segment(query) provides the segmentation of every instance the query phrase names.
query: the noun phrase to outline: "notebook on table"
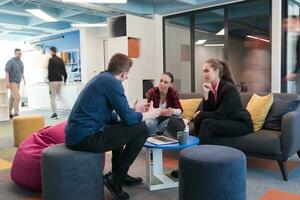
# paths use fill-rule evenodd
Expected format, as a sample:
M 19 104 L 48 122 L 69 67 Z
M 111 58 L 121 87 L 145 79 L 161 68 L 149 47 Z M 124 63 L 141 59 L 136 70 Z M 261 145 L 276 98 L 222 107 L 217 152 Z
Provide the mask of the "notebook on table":
M 176 143 L 178 142 L 177 137 L 177 132 L 179 131 L 183 131 L 185 128 L 185 124 L 182 118 L 175 117 L 171 117 L 166 128 L 166 129 L 162 135 L 156 135 L 152 136 L 147 139 L 147 142 L 157 145 L 164 145 Z

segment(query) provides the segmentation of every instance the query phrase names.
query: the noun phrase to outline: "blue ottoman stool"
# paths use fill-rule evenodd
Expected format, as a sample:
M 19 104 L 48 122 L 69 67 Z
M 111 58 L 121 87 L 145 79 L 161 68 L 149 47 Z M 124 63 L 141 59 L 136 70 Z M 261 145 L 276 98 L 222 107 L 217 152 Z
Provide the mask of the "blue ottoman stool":
M 78 151 L 73 151 L 69 149 L 64 144 L 60 144 L 45 149 L 42 155 L 42 186 L 43 200 L 85 200 L 104 200 L 103 173 L 103 154 L 99 153 L 93 153 Z
M 246 158 L 244 153 L 236 149 L 229 147 L 213 145 L 200 145 L 185 149 L 180 152 L 179 165 L 179 200 L 246 200 Z

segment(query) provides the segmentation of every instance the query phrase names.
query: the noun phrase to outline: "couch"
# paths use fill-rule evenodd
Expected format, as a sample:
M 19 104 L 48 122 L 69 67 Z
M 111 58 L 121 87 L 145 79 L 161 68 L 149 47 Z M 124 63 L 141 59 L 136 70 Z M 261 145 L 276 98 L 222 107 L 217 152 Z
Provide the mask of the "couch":
M 242 136 L 236 137 L 226 137 L 212 136 L 212 144 L 228 146 L 238 149 L 244 152 L 247 156 L 273 160 L 276 160 L 278 163 L 284 180 L 287 181 L 288 179 L 287 166 L 287 162 L 290 157 L 296 153 L 297 153 L 300 159 L 300 111 L 299 109 L 288 113 L 283 116 L 281 126 L 281 131 L 276 131 L 272 130 L 262 129 L 257 132 L 250 134 Z M 287 100 L 293 100 L 298 99 L 297 94 L 277 93 L 273 93 L 274 97 Z M 184 93 L 180 94 L 180 99 L 198 98 L 203 96 L 198 93 Z M 251 93 L 241 93 L 241 98 L 242 104 L 246 107 L 248 102 L 253 94 Z M 191 121 L 190 126 L 190 131 L 193 131 L 193 125 Z M 262 96 L 266 94 L 264 94 L 257 94 Z

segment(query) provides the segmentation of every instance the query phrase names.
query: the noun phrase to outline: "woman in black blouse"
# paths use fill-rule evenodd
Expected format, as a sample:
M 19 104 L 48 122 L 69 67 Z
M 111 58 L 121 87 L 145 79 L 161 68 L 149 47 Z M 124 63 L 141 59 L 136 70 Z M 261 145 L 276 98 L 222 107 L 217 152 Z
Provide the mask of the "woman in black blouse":
M 202 111 L 198 111 L 194 116 L 195 134 L 200 137 L 200 143 L 210 143 L 210 139 L 212 135 L 233 137 L 236 136 L 245 135 L 253 132 L 253 124 L 249 113 L 242 105 L 238 89 L 235 85 L 228 65 L 224 62 L 217 59 L 210 59 L 203 65 L 203 94 L 204 102 Z

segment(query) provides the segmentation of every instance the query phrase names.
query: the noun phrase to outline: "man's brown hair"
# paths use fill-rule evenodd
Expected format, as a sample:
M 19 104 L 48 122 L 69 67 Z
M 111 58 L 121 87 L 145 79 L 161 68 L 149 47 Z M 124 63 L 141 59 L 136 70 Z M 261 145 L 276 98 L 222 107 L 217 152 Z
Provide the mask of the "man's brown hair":
M 122 73 L 123 72 L 129 72 L 130 69 L 133 63 L 132 59 L 127 56 L 127 55 L 119 53 L 115 53 L 111 58 L 108 65 L 108 71 L 115 75 L 118 75 Z

